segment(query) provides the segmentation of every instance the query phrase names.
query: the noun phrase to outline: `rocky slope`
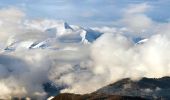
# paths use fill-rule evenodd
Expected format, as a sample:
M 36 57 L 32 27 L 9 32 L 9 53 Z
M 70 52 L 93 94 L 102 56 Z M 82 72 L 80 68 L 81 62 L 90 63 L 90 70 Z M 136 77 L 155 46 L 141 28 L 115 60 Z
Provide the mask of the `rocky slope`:
M 150 99 L 164 98 L 164 99 L 166 98 L 168 100 L 170 99 L 170 77 L 164 77 L 162 78 L 157 78 L 159 79 L 151 78 L 143 78 L 137 81 L 137 80 L 135 81 L 128 78 L 124 79 L 121 80 L 115 83 L 109 85 L 100 89 L 93 93 L 104 93 L 112 95 L 113 94 L 118 95 L 135 96 L 140 96 Z
M 112 84 L 106 86 L 90 94 L 81 95 L 77 94 L 70 94 L 66 93 L 57 95 L 56 97 L 51 100 L 169 100 L 170 98 L 170 77 L 163 77 L 161 78 L 143 78 L 139 80 L 131 80 L 130 78 L 126 78 L 118 81 Z

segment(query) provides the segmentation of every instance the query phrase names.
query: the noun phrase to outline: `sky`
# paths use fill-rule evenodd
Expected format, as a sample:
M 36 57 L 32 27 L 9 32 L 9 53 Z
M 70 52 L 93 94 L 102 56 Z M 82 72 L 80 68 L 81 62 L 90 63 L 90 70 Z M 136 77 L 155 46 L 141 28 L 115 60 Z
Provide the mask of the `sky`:
M 22 10 L 26 13 L 29 18 L 44 18 L 62 20 L 72 24 L 77 24 L 83 26 L 101 26 L 105 25 L 108 26 L 112 26 L 114 22 L 122 17 L 122 11 L 128 7 L 130 5 L 143 3 L 147 3 L 154 8 L 148 11 L 147 10 L 147 15 L 153 19 L 153 20 L 160 21 L 168 21 L 170 17 L 169 11 L 170 7 L 170 0 L 0 0 L 0 8 L 15 7 L 16 7 Z

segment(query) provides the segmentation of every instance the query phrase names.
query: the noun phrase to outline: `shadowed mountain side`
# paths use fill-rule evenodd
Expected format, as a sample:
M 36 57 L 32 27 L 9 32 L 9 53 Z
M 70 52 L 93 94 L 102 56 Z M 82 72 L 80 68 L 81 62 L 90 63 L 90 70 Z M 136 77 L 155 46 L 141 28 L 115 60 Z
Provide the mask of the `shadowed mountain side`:
M 123 79 L 112 84 L 106 86 L 100 89 L 93 93 L 101 94 L 104 93 L 110 95 L 112 95 L 135 96 L 139 97 L 138 96 L 146 98 L 159 100 L 159 98 L 165 98 L 162 100 L 169 100 L 170 98 L 170 77 L 164 77 L 160 78 L 143 78 L 137 81 L 137 80 L 135 81 L 128 78 L 124 79 Z
M 141 98 L 143 97 L 138 97 L 124 96 L 113 95 L 99 94 L 87 94 L 83 95 L 75 94 L 64 93 L 62 94 L 61 94 L 53 98 L 52 100 L 148 100 L 150 99 Z
M 96 91 L 89 94 L 83 94 L 85 95 L 67 93 L 63 93 L 58 95 L 53 99 L 51 100 L 170 100 L 170 77 L 163 77 L 161 78 L 142 78 L 139 80 L 131 80 L 130 78 L 126 78 L 113 83 L 101 88 Z

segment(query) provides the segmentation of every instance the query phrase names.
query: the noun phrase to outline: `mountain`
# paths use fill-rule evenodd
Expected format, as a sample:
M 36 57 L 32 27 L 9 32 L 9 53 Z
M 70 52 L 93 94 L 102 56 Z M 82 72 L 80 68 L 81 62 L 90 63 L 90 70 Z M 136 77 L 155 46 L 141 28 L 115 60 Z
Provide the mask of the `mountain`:
M 170 98 L 170 77 L 163 77 L 161 78 L 157 78 L 159 79 L 153 78 L 143 78 L 137 81 L 132 80 L 128 78 L 124 79 L 121 80 L 109 85 L 104 87 L 100 89 L 93 93 L 105 93 L 111 95 L 118 95 L 135 96 L 140 96 L 150 99 L 154 99 L 163 98 L 167 100 L 169 100 Z
M 150 39 L 139 37 L 134 37 L 132 38 L 133 42 L 137 45 L 140 44 L 143 44 L 149 40 Z
M 100 94 L 88 94 L 82 95 L 74 94 L 65 93 L 61 94 L 57 96 L 50 100 L 149 100 L 141 97 L 136 97 L 126 96 L 114 95 Z
M 80 95 L 78 94 L 67 94 L 69 93 L 60 94 L 55 97 L 51 100 L 170 100 L 170 77 L 163 77 L 161 78 L 142 78 L 139 80 L 131 80 L 130 78 L 126 78 L 118 81 L 112 84 L 110 84 L 97 90 L 96 91 L 89 94 Z
M 142 39 L 135 44 L 143 44 L 149 40 L 147 39 Z
M 96 40 L 96 39 L 102 35 L 102 33 L 91 29 L 89 28 L 84 28 L 77 26 L 73 25 L 69 25 L 69 24 L 63 21 L 45 20 L 35 20 L 31 21 L 26 21 L 25 24 L 27 31 L 20 34 L 14 34 L 13 36 L 9 37 L 8 42 L 5 48 L 4 47 L 4 51 L 13 51 L 17 50 L 40 49 L 47 49 L 51 48 L 56 50 L 57 49 L 61 47 L 56 47 L 56 45 L 61 44 L 68 44 L 72 43 L 77 44 L 87 44 L 91 43 Z

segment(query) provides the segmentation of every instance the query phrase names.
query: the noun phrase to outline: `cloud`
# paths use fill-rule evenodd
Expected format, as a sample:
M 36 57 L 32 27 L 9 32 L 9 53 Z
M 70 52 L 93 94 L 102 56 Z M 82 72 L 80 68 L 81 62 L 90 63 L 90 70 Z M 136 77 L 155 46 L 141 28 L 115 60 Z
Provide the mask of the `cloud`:
M 132 32 L 136 34 L 143 33 L 144 33 L 153 26 L 154 22 L 152 19 L 145 14 L 150 8 L 151 10 L 151 6 L 145 3 L 140 4 L 131 5 L 126 9 L 124 10 L 124 14 L 122 20 L 121 18 L 121 23 L 130 29 L 131 29 Z
M 0 97 L 2 99 L 12 98 L 11 97 L 11 96 L 15 96 L 22 97 L 32 95 L 32 96 L 36 96 L 36 92 L 38 92 L 43 94 L 44 91 L 41 85 L 38 84 L 40 84 L 47 78 L 43 77 L 45 78 L 40 78 L 40 76 L 43 76 L 43 69 L 38 69 L 31 64 L 29 64 L 24 60 L 20 60 L 22 59 L 15 57 L 17 56 L 7 55 L 2 55 L 1 53 L 0 57 L 0 61 L 1 67 L 0 65 L 1 70 L 0 87 L 2 91 Z
M 125 13 L 130 14 L 139 14 L 137 13 L 141 14 L 139 13 L 144 13 L 148 11 L 148 10 L 152 8 L 151 6 L 146 3 L 143 3 L 139 4 L 135 4 L 129 5 L 129 8 L 127 9 L 125 9 Z
M 20 27 L 21 27 L 20 25 L 22 21 L 23 17 L 24 19 L 25 14 L 23 12 L 16 8 L 3 8 L 5 9 L 1 9 L 0 12 L 0 24 L 1 22 L 0 27 L 1 25 L 0 30 L 1 39 L 0 37 L 1 44 L 2 42 L 6 42 L 6 41 L 9 37 L 10 36 L 15 33 L 17 33 L 21 30 Z
M 148 15 L 148 12 L 149 14 L 152 9 L 153 11 L 153 5 L 151 5 L 148 3 L 137 3 L 133 4 L 129 4 L 126 8 L 125 6 L 124 8 L 120 10 L 121 14 L 121 18 L 112 22 L 113 26 L 120 27 L 121 27 L 120 30 L 124 29 L 122 30 L 124 31 L 123 33 L 127 32 L 128 35 L 139 36 L 139 35 L 144 36 L 147 34 L 147 35 L 151 34 L 150 31 L 151 33 L 150 29 L 151 31 L 156 23 L 157 25 L 157 21 L 153 20 L 151 16 Z M 121 31 L 118 32 L 122 33 Z M 130 33 L 132 34 L 129 34 Z
M 0 63 L 0 89 L 4 91 L 1 92 L 0 98 L 10 98 L 10 96 L 18 96 L 25 97 L 23 96 L 39 97 L 41 98 L 47 96 L 42 84 L 50 82 L 56 86 L 66 86 L 66 88 L 61 90 L 61 92 L 89 93 L 101 87 L 123 78 L 129 77 L 133 79 L 139 79 L 142 77 L 152 77 L 156 78 L 164 76 L 170 75 L 170 65 L 169 60 L 170 39 L 169 41 L 170 33 L 170 24 L 153 21 L 150 17 L 146 16 L 145 11 L 151 7 L 147 4 L 138 4 L 136 5 L 132 5 L 124 12 L 123 17 L 120 21 L 123 27 L 106 27 L 93 28 L 93 30 L 104 33 L 100 37 L 90 44 L 82 45 L 80 34 L 84 28 L 76 26 L 70 26 L 74 29 L 70 29 L 67 25 L 68 30 L 65 30 L 65 22 L 58 23 L 58 21 L 45 19 L 39 20 L 33 19 L 35 20 L 26 19 L 25 13 L 15 8 L 4 9 L 0 10 L 0 18 L 1 23 L 0 32 L 1 36 L 0 41 L 3 46 L 1 46 Z M 148 41 L 142 44 L 137 44 L 133 42 L 134 36 L 131 37 L 131 33 L 139 33 L 145 31 L 146 37 Z M 34 46 L 37 43 L 44 44 L 48 41 L 51 48 L 19 49 L 18 48 L 29 45 L 30 41 Z M 15 48 L 12 52 L 3 51 L 7 46 Z M 143 37 L 139 34 L 134 34 L 138 37 Z M 54 32 L 52 36 L 47 33 Z M 66 42 L 65 40 L 70 40 Z
M 127 11 L 131 11 L 125 14 L 122 20 L 126 20 L 129 22 L 123 21 L 122 22 L 125 28 L 114 28 L 114 30 L 111 28 L 94 28 L 94 29 L 105 33 L 100 37 L 91 45 L 90 54 L 90 60 L 86 62 L 89 67 L 85 67 L 87 70 L 77 74 L 74 72 L 65 76 L 61 77 L 61 79 L 70 80 L 69 88 L 64 89 L 62 92 L 84 93 L 88 93 L 94 91 L 99 88 L 105 85 L 115 82 L 120 79 L 129 77 L 135 80 L 142 78 L 140 77 L 158 78 L 169 75 L 169 55 L 170 40 L 168 39 L 169 35 L 169 23 L 162 23 L 154 21 L 144 13 L 149 6 L 143 4 L 137 5 L 139 4 L 131 6 Z M 129 36 L 128 32 L 132 32 L 137 33 L 144 32 L 146 33 L 142 34 L 147 36 L 144 38 L 148 38 L 148 41 L 142 44 L 138 44 L 134 43 L 133 38 Z M 80 79 L 76 76 L 84 74 L 84 77 Z M 138 37 L 141 37 L 141 34 L 134 34 Z M 132 12 L 131 9 L 135 9 Z M 88 88 L 84 88 L 85 85 Z

